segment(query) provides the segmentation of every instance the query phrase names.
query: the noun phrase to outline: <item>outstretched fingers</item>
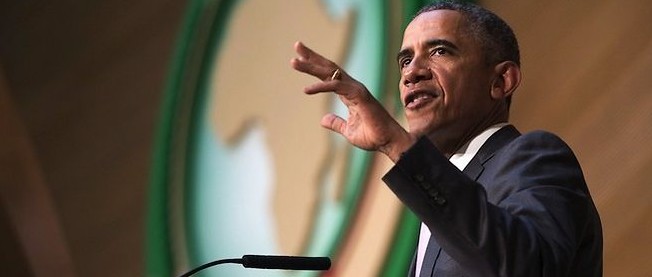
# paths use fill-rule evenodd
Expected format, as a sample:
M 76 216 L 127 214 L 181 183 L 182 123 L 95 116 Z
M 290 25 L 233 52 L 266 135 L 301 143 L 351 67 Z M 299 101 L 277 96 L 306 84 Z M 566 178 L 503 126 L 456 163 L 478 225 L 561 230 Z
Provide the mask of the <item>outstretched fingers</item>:
M 326 128 L 333 131 L 343 135 L 346 129 L 346 127 L 347 121 L 342 118 L 332 113 L 330 113 L 323 116 L 320 123 L 322 127 Z
M 339 88 L 341 84 L 339 80 L 329 80 L 331 81 L 327 81 L 315 83 L 309 85 L 304 88 L 304 93 L 309 94 L 314 94 L 322 92 L 334 92 L 338 94 L 340 94 L 343 92 L 340 92 Z
M 339 67 L 333 62 L 325 58 L 300 42 L 295 42 L 294 47 L 295 51 L 298 55 L 298 57 L 293 58 L 290 63 L 295 70 L 312 75 L 324 81 L 330 80 L 334 73 Z
M 349 112 L 347 120 L 332 113 L 327 114 L 321 118 L 320 126 L 340 134 L 353 145 L 366 150 L 378 150 L 389 153 L 390 158 L 396 160 L 401 152 L 394 151 L 395 147 L 386 147 L 397 136 L 405 132 L 366 88 L 363 84 L 354 79 L 335 63 L 325 58 L 299 42 L 294 45 L 297 56 L 290 61 L 291 65 L 295 70 L 317 77 L 320 81 L 309 85 L 304 88 L 304 93 L 308 94 L 327 93 L 333 93 L 338 95 L 340 100 L 347 108 Z

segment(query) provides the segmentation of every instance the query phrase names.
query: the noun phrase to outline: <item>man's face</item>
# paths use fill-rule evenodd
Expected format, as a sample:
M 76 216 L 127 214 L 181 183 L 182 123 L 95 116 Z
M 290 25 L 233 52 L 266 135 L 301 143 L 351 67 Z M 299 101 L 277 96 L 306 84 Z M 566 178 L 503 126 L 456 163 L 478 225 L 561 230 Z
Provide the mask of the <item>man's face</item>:
M 417 135 L 426 135 L 435 140 L 453 141 L 462 139 L 475 129 L 491 111 L 494 104 L 490 94 L 494 76 L 492 67 L 487 64 L 480 42 L 470 35 L 466 22 L 459 12 L 448 10 L 436 10 L 421 14 L 412 21 L 405 30 L 401 49 L 397 58 L 401 74 L 399 87 L 409 127 L 410 133 Z

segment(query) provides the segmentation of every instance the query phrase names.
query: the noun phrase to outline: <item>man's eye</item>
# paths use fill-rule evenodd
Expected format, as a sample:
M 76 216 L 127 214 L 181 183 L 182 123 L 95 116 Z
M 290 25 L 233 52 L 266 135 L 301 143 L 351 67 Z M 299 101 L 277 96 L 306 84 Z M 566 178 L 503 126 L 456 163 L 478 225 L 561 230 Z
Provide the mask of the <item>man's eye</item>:
M 440 56 L 445 55 L 447 55 L 449 53 L 446 49 L 442 48 L 437 48 L 433 50 L 432 55 Z
M 401 60 L 399 64 L 401 68 L 403 68 L 407 66 L 411 61 L 411 59 L 409 58 L 405 58 Z

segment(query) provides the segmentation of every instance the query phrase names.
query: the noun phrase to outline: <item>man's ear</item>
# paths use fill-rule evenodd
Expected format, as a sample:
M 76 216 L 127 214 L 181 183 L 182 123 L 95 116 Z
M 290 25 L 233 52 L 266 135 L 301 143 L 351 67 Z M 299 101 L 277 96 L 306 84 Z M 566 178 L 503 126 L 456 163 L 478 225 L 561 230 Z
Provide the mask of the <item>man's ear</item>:
M 496 77 L 493 82 L 491 91 L 491 95 L 493 99 L 503 99 L 511 96 L 516 89 L 519 85 L 521 80 L 521 75 L 520 66 L 513 62 L 509 61 L 505 61 L 498 64 L 494 67 L 494 72 Z

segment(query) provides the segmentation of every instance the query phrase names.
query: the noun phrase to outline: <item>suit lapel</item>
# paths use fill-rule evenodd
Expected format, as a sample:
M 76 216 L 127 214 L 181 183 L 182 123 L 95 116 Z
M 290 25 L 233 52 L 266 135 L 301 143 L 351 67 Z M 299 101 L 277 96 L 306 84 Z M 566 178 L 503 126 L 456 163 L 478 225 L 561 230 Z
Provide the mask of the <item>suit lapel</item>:
M 488 160 L 492 158 L 497 151 L 517 137 L 520 136 L 520 132 L 512 125 L 507 125 L 496 132 L 486 141 L 464 169 L 463 171 L 467 176 L 473 180 L 478 180 L 479 177 L 484 170 L 484 165 Z
M 477 159 L 473 158 L 469 163 L 464 169 L 463 172 L 464 173 L 470 178 L 476 181 L 484 169 L 484 167 L 481 162 Z

